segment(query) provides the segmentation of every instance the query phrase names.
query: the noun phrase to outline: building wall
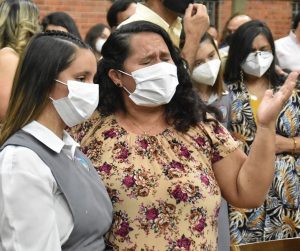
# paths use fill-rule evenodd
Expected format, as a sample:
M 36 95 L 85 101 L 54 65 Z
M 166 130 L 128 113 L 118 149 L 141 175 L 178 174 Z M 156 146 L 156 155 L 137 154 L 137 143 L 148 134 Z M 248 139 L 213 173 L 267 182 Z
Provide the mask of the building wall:
M 55 11 L 64 11 L 71 15 L 75 20 L 83 37 L 84 37 L 88 29 L 96 23 L 106 23 L 106 14 L 111 2 L 110 0 L 32 0 L 39 6 L 41 13 L 41 18 L 45 16 L 47 13 Z M 260 19 L 266 22 L 272 31 L 275 39 L 286 35 L 290 29 L 292 13 L 292 1 L 285 0 L 248 0 L 245 6 L 245 13 L 256 19 Z M 220 34 L 223 29 L 225 23 L 232 13 L 232 4 L 233 0 L 221 0 L 219 5 L 218 14 L 218 27 Z
M 83 38 L 90 27 L 98 23 L 103 23 L 107 24 L 106 19 L 106 14 L 112 2 L 108 0 L 32 0 L 39 6 L 41 19 L 46 15 L 51 12 L 58 11 L 63 11 L 68 13 L 75 21 L 78 27 Z
M 246 14 L 250 16 L 254 19 L 259 19 L 263 21 L 268 25 L 272 32 L 275 39 L 285 36 L 289 31 L 291 26 L 292 18 L 292 1 L 284 0 L 248 0 L 245 6 L 245 10 L 239 11 Z M 231 16 L 232 12 L 232 0 L 222 0 L 219 7 L 219 31 L 222 31 L 227 20 Z

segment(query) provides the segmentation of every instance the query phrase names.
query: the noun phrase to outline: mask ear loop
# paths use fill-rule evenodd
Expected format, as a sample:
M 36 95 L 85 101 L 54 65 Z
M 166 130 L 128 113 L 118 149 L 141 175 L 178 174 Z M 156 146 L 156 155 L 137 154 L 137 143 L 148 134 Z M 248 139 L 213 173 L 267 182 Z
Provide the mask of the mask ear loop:
M 59 80 L 55 79 L 55 81 L 64 85 L 69 86 L 67 84 Z
M 55 79 L 55 81 L 61 84 L 68 86 L 67 84 L 59 80 Z M 56 101 L 51 97 L 49 95 L 49 99 L 53 102 Z
M 116 70 L 123 74 L 128 76 L 132 77 L 132 75 L 125 72 L 121 70 Z M 120 86 L 130 95 L 132 94 L 124 85 Z

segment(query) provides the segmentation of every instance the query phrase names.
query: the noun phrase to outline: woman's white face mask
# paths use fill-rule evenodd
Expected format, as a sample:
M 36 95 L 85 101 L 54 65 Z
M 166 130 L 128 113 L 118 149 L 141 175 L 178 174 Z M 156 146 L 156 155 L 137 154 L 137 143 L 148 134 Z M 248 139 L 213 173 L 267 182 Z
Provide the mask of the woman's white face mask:
M 129 74 L 118 69 L 118 71 L 126 75 L 131 76 L 135 80 L 136 86 L 134 92 L 130 92 L 123 86 L 124 90 L 129 93 L 129 97 L 136 105 L 143 106 L 154 107 L 169 103 L 176 91 L 176 88 L 178 84 L 177 71 L 177 67 L 173 64 L 168 63 L 164 62 L 161 62 L 156 64 L 136 70 Z
M 192 74 L 191 76 L 193 81 L 199 84 L 205 84 L 211 86 L 213 86 L 216 80 L 220 69 L 221 63 L 220 59 L 213 59 L 209 61 L 198 66 L 193 69 Z
M 95 44 L 95 49 L 96 47 L 97 52 L 101 53 L 102 48 L 104 44 L 106 41 L 106 39 L 102 38 L 98 38 Z
M 59 83 L 66 85 L 68 88 L 69 93 L 67 97 L 65 97 L 55 100 L 50 97 L 57 112 L 61 118 L 67 126 L 72 127 L 76 125 L 81 123 L 92 115 L 96 108 L 98 104 L 99 98 L 99 85 L 97 84 L 84 83 L 79 81 L 69 80 L 65 83 L 59 80 L 55 80 Z
M 260 77 L 264 75 L 264 74 L 269 68 L 272 63 L 274 58 L 272 53 L 268 51 L 255 51 L 257 52 L 252 52 L 248 55 L 246 59 L 241 65 L 242 70 L 246 73 L 253 76 Z

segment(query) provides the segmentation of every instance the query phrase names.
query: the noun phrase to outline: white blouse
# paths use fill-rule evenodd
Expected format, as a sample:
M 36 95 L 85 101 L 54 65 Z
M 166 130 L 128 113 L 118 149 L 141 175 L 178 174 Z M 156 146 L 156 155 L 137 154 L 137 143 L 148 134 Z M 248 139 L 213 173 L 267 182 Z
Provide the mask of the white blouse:
M 67 241 L 73 229 L 74 225 L 71 212 L 61 192 L 58 187 L 49 167 L 40 159 L 36 153 L 27 148 L 19 146 L 7 146 L 0 154 L 0 251 L 61 251 L 61 245 Z M 52 131 L 35 121 L 34 121 L 24 127 L 23 130 L 32 135 L 41 142 L 59 154 L 62 150 L 71 160 L 74 156 L 75 150 L 78 145 L 65 131 L 63 141 L 55 135 Z
M 275 41 L 275 44 L 276 52 L 280 67 L 283 69 L 288 69 L 292 71 L 299 71 L 300 69 L 300 41 L 298 41 L 295 34 L 291 31 L 288 36 L 287 36 Z

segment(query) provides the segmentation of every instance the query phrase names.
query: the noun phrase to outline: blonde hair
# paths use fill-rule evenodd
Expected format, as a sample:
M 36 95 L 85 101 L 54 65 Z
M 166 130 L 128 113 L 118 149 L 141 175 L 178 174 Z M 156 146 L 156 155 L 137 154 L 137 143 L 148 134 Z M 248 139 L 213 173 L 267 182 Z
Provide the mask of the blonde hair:
M 39 21 L 39 11 L 36 5 L 30 0 L 16 0 L 12 1 L 4 0 L 0 2 L 0 49 L 5 47 L 9 47 L 15 50 L 19 54 L 21 54 L 29 40 L 34 34 L 40 30 Z

